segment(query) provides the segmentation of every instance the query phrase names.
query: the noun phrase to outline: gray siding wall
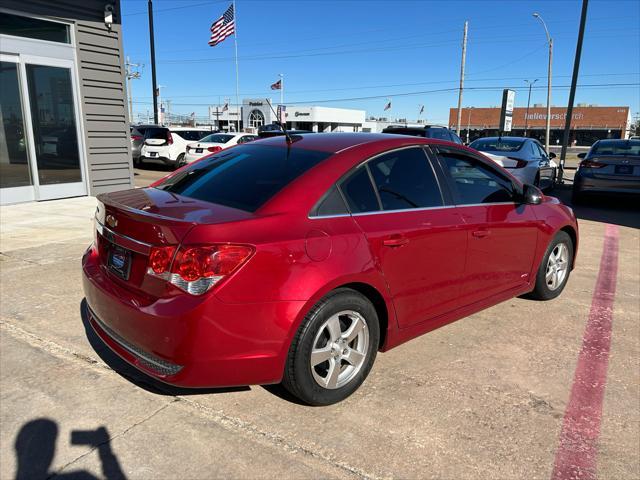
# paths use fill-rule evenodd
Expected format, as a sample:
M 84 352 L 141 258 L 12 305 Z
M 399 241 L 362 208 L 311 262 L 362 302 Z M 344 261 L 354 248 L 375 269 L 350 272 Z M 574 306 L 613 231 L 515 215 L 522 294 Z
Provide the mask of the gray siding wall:
M 74 24 L 75 37 L 80 89 L 82 119 L 86 151 L 89 194 L 94 195 L 110 191 L 126 189 L 133 186 L 133 175 L 128 112 L 126 98 L 124 61 L 120 19 L 120 0 L 58 0 L 54 2 L 47 0 L 2 0 L 2 6 L 20 12 L 59 19 Z M 114 23 L 110 31 L 104 24 L 104 5 L 111 2 L 115 8 Z

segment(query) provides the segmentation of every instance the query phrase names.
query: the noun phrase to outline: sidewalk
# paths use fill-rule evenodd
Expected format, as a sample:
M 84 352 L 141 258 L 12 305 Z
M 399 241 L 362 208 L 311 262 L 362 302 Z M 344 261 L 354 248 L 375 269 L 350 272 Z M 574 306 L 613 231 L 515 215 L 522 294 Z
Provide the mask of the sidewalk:
M 96 197 L 77 197 L 66 199 L 38 202 L 33 202 L 4 206 L 0 206 L 0 253 L 6 254 L 7 252 L 76 239 L 90 241 L 93 234 L 92 221 L 96 206 Z

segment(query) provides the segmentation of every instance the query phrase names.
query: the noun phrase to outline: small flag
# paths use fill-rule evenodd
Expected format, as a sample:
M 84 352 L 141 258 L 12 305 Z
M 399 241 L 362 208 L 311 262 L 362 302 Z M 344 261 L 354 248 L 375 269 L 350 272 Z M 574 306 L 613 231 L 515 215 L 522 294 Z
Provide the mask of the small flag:
M 213 23 L 211 27 L 211 37 L 209 43 L 210 46 L 214 46 L 220 43 L 235 32 L 234 7 L 232 3 L 222 16 Z
M 420 116 L 424 111 L 424 105 L 421 105 L 419 113 Z
M 229 104 L 227 101 L 222 108 L 222 110 L 223 112 L 228 110 L 229 106 Z
M 270 86 L 271 90 L 281 90 L 282 88 L 282 81 L 281 79 L 277 81 Z
M 384 110 L 385 111 L 392 109 L 391 108 L 391 101 L 387 101 L 389 102 L 385 105 Z

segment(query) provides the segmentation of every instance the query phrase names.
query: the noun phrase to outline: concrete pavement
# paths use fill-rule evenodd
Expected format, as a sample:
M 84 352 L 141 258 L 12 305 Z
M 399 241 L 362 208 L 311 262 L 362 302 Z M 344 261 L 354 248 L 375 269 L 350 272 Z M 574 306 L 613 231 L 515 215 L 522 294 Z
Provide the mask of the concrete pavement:
M 637 376 L 640 369 L 640 258 L 639 211 L 609 203 L 579 208 L 581 243 L 577 267 L 561 297 L 548 303 L 517 298 L 438 330 L 379 356 L 368 380 L 348 401 L 330 407 L 312 408 L 295 403 L 279 387 L 251 387 L 219 391 L 186 391 L 167 388 L 145 377 L 114 356 L 87 327 L 81 313 L 80 256 L 93 237 L 90 222 L 96 200 L 86 198 L 0 208 L 0 424 L 0 478 L 12 478 L 16 472 L 60 476 L 79 472 L 105 478 L 250 478 L 284 476 L 299 478 L 550 478 L 599 269 L 606 222 L 619 224 L 619 253 L 611 348 L 598 447 L 597 468 L 598 478 L 640 478 L 640 387 Z

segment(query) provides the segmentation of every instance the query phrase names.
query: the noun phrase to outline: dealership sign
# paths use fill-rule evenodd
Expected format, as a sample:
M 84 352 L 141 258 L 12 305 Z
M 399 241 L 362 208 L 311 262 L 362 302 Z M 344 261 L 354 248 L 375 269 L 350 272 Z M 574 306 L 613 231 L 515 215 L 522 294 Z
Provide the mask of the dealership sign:
M 499 129 L 504 132 L 509 132 L 512 130 L 513 118 L 513 113 L 515 101 L 515 91 L 508 89 L 504 89 L 503 94 L 501 111 Z

